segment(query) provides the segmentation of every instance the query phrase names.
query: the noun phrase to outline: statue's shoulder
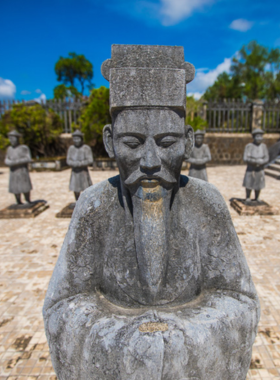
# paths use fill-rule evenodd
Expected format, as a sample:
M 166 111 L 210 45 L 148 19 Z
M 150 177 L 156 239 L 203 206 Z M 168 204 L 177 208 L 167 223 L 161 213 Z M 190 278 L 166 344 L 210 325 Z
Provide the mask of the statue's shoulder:
M 16 149 L 20 152 L 25 153 L 29 153 L 29 151 L 30 151 L 28 146 L 23 144 L 18 146 L 17 147 Z
M 77 208 L 77 212 L 82 213 L 95 210 L 102 208 L 107 209 L 110 202 L 113 202 L 118 199 L 118 195 L 120 187 L 120 180 L 119 175 L 114 177 L 113 177 L 93 185 L 89 187 L 84 191 L 82 193 L 76 205 L 75 210 L 75 214 Z
M 254 144 L 252 142 L 248 143 L 245 147 L 245 149 L 248 149 L 254 147 Z
M 85 144 L 83 144 L 83 149 L 86 150 L 90 150 L 91 152 L 91 149 L 89 145 Z
M 180 178 L 180 192 L 184 199 L 186 199 L 186 203 L 191 204 L 196 204 L 200 206 L 205 211 L 210 209 L 214 211 L 218 209 L 220 211 L 223 209 L 227 210 L 226 204 L 219 190 L 212 184 L 203 180 L 198 179 L 193 177 L 189 177 L 181 175 Z

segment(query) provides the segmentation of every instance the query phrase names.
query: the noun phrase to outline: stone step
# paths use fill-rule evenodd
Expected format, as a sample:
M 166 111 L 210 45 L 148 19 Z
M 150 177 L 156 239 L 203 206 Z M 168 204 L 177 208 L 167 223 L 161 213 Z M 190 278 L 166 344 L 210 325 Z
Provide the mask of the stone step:
M 279 172 L 266 169 L 265 172 L 266 175 L 274 178 L 280 180 L 280 176 Z
M 267 166 L 267 169 L 280 172 L 280 164 L 274 164 L 276 163 L 272 164 L 271 164 Z
M 280 159 L 277 159 L 277 161 L 276 159 L 274 163 L 278 165 L 280 165 Z

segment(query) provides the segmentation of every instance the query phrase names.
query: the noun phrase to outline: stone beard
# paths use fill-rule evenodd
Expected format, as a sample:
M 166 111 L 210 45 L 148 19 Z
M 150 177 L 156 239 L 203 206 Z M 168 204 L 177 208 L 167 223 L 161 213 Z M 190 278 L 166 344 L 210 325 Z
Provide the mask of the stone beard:
M 140 276 L 141 282 L 146 289 L 148 303 L 157 304 L 161 289 L 165 284 L 166 272 L 168 260 L 168 249 L 170 226 L 169 227 L 170 206 L 172 191 L 168 190 L 161 186 L 159 182 L 154 180 L 143 180 L 136 192 L 132 197 L 133 211 L 134 232 L 136 252 L 140 270 Z

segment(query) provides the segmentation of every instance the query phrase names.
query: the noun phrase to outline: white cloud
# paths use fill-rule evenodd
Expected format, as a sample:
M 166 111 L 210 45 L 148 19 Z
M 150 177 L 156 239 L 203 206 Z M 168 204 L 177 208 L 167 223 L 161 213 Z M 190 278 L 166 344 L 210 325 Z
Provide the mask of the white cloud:
M 16 87 L 14 83 L 10 80 L 8 79 L 4 79 L 0 77 L 0 99 L 13 99 L 16 92 Z
M 233 21 L 232 22 L 229 26 L 230 28 L 241 32 L 245 32 L 252 28 L 253 24 L 254 23 L 244 19 L 237 19 Z
M 195 10 L 201 10 L 204 6 L 213 2 L 213 0 L 161 0 L 161 4 L 160 13 L 162 23 L 167 26 L 169 25 L 173 25 L 186 18 L 190 16 Z
M 197 92 L 192 93 L 194 92 L 189 92 L 188 91 L 187 96 L 192 96 L 197 100 L 198 100 L 202 97 L 203 93 Z
M 22 90 L 24 91 L 21 91 L 21 95 L 28 95 L 32 93 L 26 90 Z
M 39 94 L 43 93 L 42 92 L 40 89 L 36 89 L 35 92 Z
M 207 72 L 201 71 L 198 68 L 195 78 L 191 83 L 187 85 L 188 95 L 193 94 L 196 96 L 201 95 L 204 93 L 209 86 L 213 85 L 218 75 L 222 73 L 223 72 L 229 72 L 231 64 L 231 58 L 225 58 L 223 62 L 220 64 L 214 69 Z
M 39 103 L 45 103 L 46 101 L 46 95 L 45 94 L 41 94 L 38 98 L 34 98 L 34 102 L 35 101 Z

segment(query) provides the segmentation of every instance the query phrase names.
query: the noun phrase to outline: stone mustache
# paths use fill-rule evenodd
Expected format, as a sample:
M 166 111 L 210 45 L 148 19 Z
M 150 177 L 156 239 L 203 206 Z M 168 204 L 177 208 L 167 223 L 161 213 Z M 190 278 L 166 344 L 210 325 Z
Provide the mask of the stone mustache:
M 110 82 L 110 108 L 113 124 L 104 126 L 104 143 L 109 156 L 116 158 L 120 175 L 90 187 L 82 193 L 76 205 L 72 219 L 47 292 L 43 313 L 53 365 L 59 380 L 245 380 L 249 365 L 259 317 L 259 303 L 249 270 L 225 202 L 216 188 L 205 181 L 180 175 L 182 162 L 190 157 L 193 147 L 193 130 L 185 126 L 186 84 L 194 78 L 194 66 L 185 62 L 183 48 L 162 46 L 112 45 L 112 58 L 102 64 L 102 73 Z

